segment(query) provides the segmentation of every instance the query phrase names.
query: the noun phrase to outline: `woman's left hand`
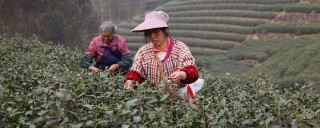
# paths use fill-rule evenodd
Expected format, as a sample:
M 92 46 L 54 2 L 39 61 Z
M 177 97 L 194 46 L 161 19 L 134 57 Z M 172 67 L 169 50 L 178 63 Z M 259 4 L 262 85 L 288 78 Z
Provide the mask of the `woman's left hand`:
M 186 73 L 182 71 L 177 71 L 171 74 L 170 75 L 168 78 L 170 80 L 174 83 L 176 83 L 180 81 L 185 79 L 186 77 Z
M 118 64 L 114 64 L 112 65 L 108 68 L 108 72 L 113 72 L 121 66 Z

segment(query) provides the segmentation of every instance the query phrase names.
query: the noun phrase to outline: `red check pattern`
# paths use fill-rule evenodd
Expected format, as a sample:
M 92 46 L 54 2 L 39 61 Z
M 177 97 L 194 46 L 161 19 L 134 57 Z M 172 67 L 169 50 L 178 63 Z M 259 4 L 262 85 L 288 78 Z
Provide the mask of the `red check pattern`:
M 177 85 L 180 86 L 185 86 L 185 84 L 189 84 L 195 82 L 198 78 L 199 77 L 198 72 L 195 66 L 195 62 L 193 57 L 188 47 L 183 43 L 179 41 L 175 40 L 173 40 L 174 45 L 170 56 L 166 61 L 162 62 L 161 61 L 163 68 L 165 77 L 167 77 L 172 73 L 176 71 L 182 71 L 186 72 L 187 76 L 185 80 L 181 81 L 182 82 Z M 161 81 L 161 77 L 157 62 L 155 58 L 155 54 L 153 51 L 153 47 L 154 47 L 152 43 L 148 43 L 139 49 L 134 58 L 134 63 L 132 67 L 131 66 L 131 71 L 128 72 L 125 79 L 128 80 L 133 80 L 141 84 L 143 78 L 147 80 L 153 84 L 159 84 Z

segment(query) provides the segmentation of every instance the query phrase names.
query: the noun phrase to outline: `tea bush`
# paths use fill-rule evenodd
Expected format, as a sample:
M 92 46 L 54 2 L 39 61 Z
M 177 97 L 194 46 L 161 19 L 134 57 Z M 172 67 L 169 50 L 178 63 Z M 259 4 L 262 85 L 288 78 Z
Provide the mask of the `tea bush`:
M 309 93 L 308 85 L 293 89 L 278 90 L 272 82 L 266 78 L 262 77 L 258 77 L 246 82 L 227 74 L 223 77 L 218 78 L 209 74 L 202 77 L 206 80 L 203 90 L 198 93 L 197 97 L 198 105 L 190 104 L 178 98 L 171 98 L 167 93 L 163 92 L 163 84 L 156 87 L 149 85 L 145 83 L 138 85 L 138 89 L 128 92 L 124 92 L 122 87 L 123 83 L 123 76 L 115 74 L 112 75 L 106 72 L 92 73 L 84 69 L 80 69 L 79 64 L 80 59 L 83 54 L 80 51 L 72 52 L 60 46 L 56 47 L 41 43 L 35 38 L 29 39 L 25 39 L 18 35 L 13 37 L 5 35 L 1 35 L 0 38 L 1 65 L 0 70 L 0 101 L 1 105 L 0 112 L 0 127 L 55 127 L 59 126 L 66 127 L 220 127 L 320 127 L 320 122 L 319 95 L 315 94 Z M 175 91 L 178 88 L 173 87 Z

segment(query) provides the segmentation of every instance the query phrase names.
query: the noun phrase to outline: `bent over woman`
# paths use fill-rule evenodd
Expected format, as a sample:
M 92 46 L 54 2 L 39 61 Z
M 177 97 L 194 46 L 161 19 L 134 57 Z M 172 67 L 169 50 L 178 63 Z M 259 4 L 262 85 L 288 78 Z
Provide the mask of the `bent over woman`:
M 119 35 L 115 34 L 115 28 L 114 24 L 110 21 L 104 21 L 100 26 L 100 36 L 93 38 L 89 46 L 85 56 L 82 58 L 81 62 L 81 66 L 82 68 L 86 68 L 93 72 L 103 71 L 106 70 L 110 72 L 113 72 L 118 70 L 122 72 L 127 72 L 132 65 L 132 58 L 130 54 L 129 55 L 129 50 L 125 39 Z M 93 58 L 96 61 L 95 65 L 92 65 Z

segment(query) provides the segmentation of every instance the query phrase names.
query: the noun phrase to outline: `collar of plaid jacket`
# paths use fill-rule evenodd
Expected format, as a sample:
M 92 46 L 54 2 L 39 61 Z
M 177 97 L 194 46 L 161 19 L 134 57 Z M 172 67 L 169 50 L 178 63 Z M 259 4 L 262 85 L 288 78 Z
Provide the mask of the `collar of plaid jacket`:
M 154 45 L 153 50 L 155 52 L 168 52 L 169 48 L 171 44 L 171 39 L 169 38 L 167 38 L 167 44 L 165 48 L 166 49 L 161 50 L 157 49 Z
M 163 51 L 164 52 L 166 52 L 166 54 L 164 58 L 161 62 L 165 62 L 170 56 L 173 48 L 174 43 L 172 39 L 170 38 L 168 38 L 167 49 L 166 47 L 167 51 Z M 154 53 L 161 52 L 163 52 L 161 51 L 154 51 Z

